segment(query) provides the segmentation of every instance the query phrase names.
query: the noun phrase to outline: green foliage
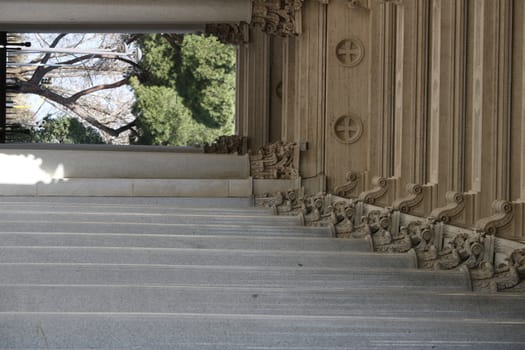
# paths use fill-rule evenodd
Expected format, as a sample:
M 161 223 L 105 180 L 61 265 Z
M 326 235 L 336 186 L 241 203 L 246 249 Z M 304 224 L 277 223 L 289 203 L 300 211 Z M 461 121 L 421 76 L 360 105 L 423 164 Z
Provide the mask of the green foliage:
M 220 129 L 210 129 L 192 119 L 190 111 L 184 105 L 181 98 L 174 89 L 163 86 L 149 86 L 140 84 L 137 79 L 132 78 L 131 84 L 135 91 L 137 101 L 134 107 L 134 113 L 137 117 L 137 124 L 139 131 L 138 135 L 131 142 L 137 144 L 160 145 L 174 145 L 181 146 L 202 144 L 213 140 L 220 135 L 227 133 L 231 133 L 233 129 L 233 123 L 229 123 L 224 127 Z
M 63 115 L 57 118 L 45 118 L 40 128 L 33 130 L 32 135 L 33 142 L 42 143 L 53 143 L 76 144 L 103 144 L 104 142 L 98 131 L 90 127 L 86 127 L 76 119 Z
M 142 144 L 187 145 L 200 144 L 214 140 L 217 136 L 233 132 L 235 85 L 235 48 L 218 42 L 217 38 L 197 35 L 186 35 L 182 37 L 168 37 L 157 34 L 141 36 L 139 42 L 143 55 L 140 63 L 144 72 L 138 79 L 133 79 L 131 85 L 135 92 L 137 100 L 133 111 L 137 118 L 139 135 L 133 142 Z
M 235 80 L 235 52 L 233 47 L 221 43 L 214 37 L 210 36 L 186 35 L 181 48 L 182 64 L 180 68 L 180 77 L 177 81 L 177 87 L 180 94 L 184 99 L 186 105 L 192 111 L 194 119 L 212 128 L 219 128 L 227 123 L 234 116 Z

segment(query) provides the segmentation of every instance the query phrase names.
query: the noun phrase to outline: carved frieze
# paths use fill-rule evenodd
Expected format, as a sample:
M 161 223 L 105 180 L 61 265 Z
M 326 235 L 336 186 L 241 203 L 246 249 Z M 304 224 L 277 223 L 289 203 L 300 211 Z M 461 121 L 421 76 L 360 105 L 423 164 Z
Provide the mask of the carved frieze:
M 241 155 L 246 153 L 247 141 L 246 137 L 234 135 L 229 136 L 222 136 L 218 137 L 215 141 L 210 144 L 206 143 L 204 146 L 204 153 L 228 154 L 235 153 Z
M 268 194 L 268 193 L 260 197 L 255 197 L 255 205 L 259 207 L 268 207 L 274 209 L 275 214 L 280 215 L 298 215 L 303 212 L 304 202 L 304 189 L 291 189 L 285 192 L 277 192 L 272 195 Z
M 241 23 L 237 24 L 233 23 L 215 23 L 213 24 L 207 24 L 205 30 L 206 33 L 216 36 L 222 43 L 235 45 L 239 45 L 244 44 L 249 42 L 249 27 L 247 23 Z
M 253 6 L 252 25 L 259 27 L 265 32 L 271 35 L 280 36 L 290 36 L 302 34 L 302 12 L 303 0 L 253 0 Z
M 281 141 L 262 147 L 258 150 L 250 154 L 251 176 L 255 179 L 296 179 L 298 176 L 299 149 L 297 143 L 285 143 Z

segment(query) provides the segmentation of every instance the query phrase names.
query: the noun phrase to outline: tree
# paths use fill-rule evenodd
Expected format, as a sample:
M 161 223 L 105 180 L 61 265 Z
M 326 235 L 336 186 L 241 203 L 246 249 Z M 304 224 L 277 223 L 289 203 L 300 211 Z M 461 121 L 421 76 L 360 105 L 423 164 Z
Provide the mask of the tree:
M 142 84 L 150 86 L 164 86 L 174 88 L 182 99 L 182 103 L 187 107 L 195 120 L 211 128 L 218 129 L 223 127 L 230 123 L 234 117 L 235 75 L 235 50 L 232 46 L 223 44 L 215 37 L 209 36 L 190 34 L 182 36 L 153 34 L 144 36 L 139 40 L 143 53 L 143 58 L 140 64 L 144 73 L 141 80 Z
M 101 54 L 85 54 L 79 55 L 46 53 L 38 56 L 31 61 L 32 66 L 9 67 L 8 76 L 15 80 L 14 87 L 17 93 L 38 95 L 66 112 L 70 112 L 95 127 L 109 137 L 116 137 L 135 126 L 135 122 L 129 111 L 132 104 L 132 96 L 126 99 L 121 98 L 110 101 L 109 97 L 122 96 L 122 92 L 117 89 L 127 87 L 130 78 L 140 67 L 134 62 L 125 58 Z M 88 34 L 59 34 L 54 36 L 51 43 L 47 43 L 41 36 L 35 36 L 42 41 L 39 45 L 51 48 L 69 48 L 82 46 L 88 39 Z M 114 47 L 121 43 L 120 35 L 103 35 L 100 40 L 100 48 Z
M 39 127 L 33 130 L 32 135 L 33 142 L 48 143 L 81 144 L 100 144 L 105 143 L 97 130 L 90 127 L 86 127 L 76 119 L 63 115 L 57 118 L 44 118 L 43 121 Z

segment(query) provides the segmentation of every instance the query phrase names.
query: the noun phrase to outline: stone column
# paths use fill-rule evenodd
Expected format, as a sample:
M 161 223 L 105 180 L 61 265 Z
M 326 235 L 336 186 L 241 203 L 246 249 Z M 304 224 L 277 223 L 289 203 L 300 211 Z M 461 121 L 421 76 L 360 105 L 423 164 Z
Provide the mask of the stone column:
M 250 22 L 252 14 L 252 0 L 152 0 L 148 1 L 134 0 L 1 0 L 0 5 L 0 31 L 15 31 L 19 32 L 38 31 L 86 32 L 91 31 L 180 31 L 191 30 L 200 24 L 219 22 Z

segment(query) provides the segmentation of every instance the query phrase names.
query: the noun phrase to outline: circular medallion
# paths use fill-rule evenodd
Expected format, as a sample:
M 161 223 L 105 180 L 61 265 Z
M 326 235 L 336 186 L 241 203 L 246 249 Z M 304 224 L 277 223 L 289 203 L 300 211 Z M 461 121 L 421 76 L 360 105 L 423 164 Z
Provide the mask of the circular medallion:
M 336 56 L 339 62 L 343 65 L 347 67 L 353 67 L 357 65 L 361 62 L 364 57 L 364 46 L 361 41 L 357 38 L 349 38 L 341 41 L 336 47 Z
M 337 140 L 343 143 L 348 143 L 346 144 L 354 143 L 359 140 L 363 132 L 363 125 L 361 119 L 354 116 L 346 115 L 338 118 L 335 122 L 333 126 L 333 131 Z

